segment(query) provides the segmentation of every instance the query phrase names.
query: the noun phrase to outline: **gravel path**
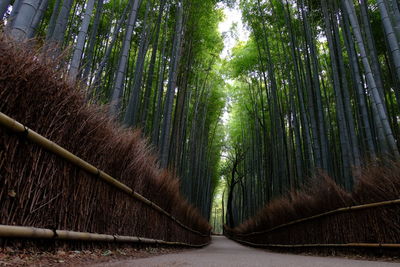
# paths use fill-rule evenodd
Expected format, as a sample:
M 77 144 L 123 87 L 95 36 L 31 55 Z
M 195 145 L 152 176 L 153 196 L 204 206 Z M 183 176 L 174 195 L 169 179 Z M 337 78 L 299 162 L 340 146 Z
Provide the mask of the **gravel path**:
M 394 263 L 354 260 L 335 257 L 322 257 L 306 256 L 286 254 L 273 253 L 240 245 L 222 236 L 215 236 L 211 245 L 199 250 L 191 250 L 186 252 L 175 254 L 171 254 L 141 259 L 121 261 L 95 265 L 99 267 L 106 266 L 144 266 L 148 267 L 163 266 L 213 266 L 217 267 L 224 266 L 255 266 L 278 267 L 341 267 L 345 266 L 354 267 L 364 267 L 377 266 L 381 267 L 392 266 L 400 266 L 400 263 Z

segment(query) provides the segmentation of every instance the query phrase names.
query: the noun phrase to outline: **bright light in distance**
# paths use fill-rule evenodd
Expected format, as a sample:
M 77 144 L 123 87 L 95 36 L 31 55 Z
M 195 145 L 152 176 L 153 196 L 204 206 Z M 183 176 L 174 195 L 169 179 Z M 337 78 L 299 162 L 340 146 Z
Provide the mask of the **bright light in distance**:
M 222 8 L 225 15 L 225 19 L 219 25 L 219 29 L 220 33 L 225 35 L 224 42 L 224 48 L 221 54 L 221 58 L 226 58 L 230 55 L 231 49 L 235 46 L 238 41 L 247 41 L 249 37 L 249 32 L 244 26 L 242 19 L 242 13 L 238 7 L 233 8 L 229 8 L 221 4 L 219 7 Z M 233 28 L 234 24 L 236 24 L 236 29 Z

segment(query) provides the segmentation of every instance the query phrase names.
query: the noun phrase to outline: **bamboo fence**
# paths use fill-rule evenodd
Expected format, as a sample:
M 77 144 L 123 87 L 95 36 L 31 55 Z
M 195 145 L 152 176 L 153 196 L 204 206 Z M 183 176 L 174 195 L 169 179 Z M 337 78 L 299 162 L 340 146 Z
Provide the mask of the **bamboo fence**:
M 340 213 L 353 211 L 373 208 L 392 205 L 396 205 L 400 204 L 400 199 L 395 199 L 397 200 L 392 200 L 366 204 L 347 207 L 337 209 L 326 212 L 312 216 L 292 221 L 288 223 L 282 224 L 266 230 L 249 233 L 237 233 L 234 235 L 243 236 L 249 236 L 263 234 L 271 232 L 275 230 L 289 226 L 307 221 L 312 220 L 323 217 Z
M 0 126 L 15 134 L 27 139 L 52 153 L 69 162 L 115 188 L 127 194 L 134 199 L 148 206 L 154 210 L 164 215 L 170 219 L 175 223 L 186 230 L 203 237 L 209 237 L 211 233 L 202 233 L 189 227 L 181 222 L 172 215 L 150 200 L 138 193 L 128 186 L 122 183 L 108 174 L 75 155 L 67 150 L 32 130 L 1 112 L 0 113 Z M 200 247 L 209 244 L 194 245 L 178 242 L 171 242 L 153 239 L 125 236 L 108 235 L 60 230 L 56 230 L 19 226 L 14 226 L 0 225 L 0 237 L 25 237 L 42 238 L 46 239 L 51 238 L 70 240 L 108 241 L 127 242 L 132 242 L 153 243 L 169 245 L 179 245 L 195 247 Z
M 237 242 L 254 247 L 287 248 L 301 248 L 324 247 L 341 247 L 376 248 L 400 248 L 400 244 L 396 243 L 367 243 L 361 242 L 342 243 L 334 244 L 336 243 L 317 244 L 319 243 L 311 244 L 270 244 L 256 243 L 241 239 L 251 236 L 260 235 L 270 233 L 276 230 L 285 228 L 293 225 L 302 223 L 324 217 L 337 214 L 346 212 L 350 212 L 388 206 L 393 205 L 400 205 L 400 199 L 396 199 L 394 200 L 384 201 L 340 208 L 308 217 L 292 221 L 288 223 L 282 224 L 263 231 L 260 231 L 248 233 L 235 233 L 225 228 L 225 235 L 229 238 Z
M 302 248 L 325 247 L 343 247 L 352 248 L 350 247 L 357 248 L 400 248 L 400 244 L 382 243 L 356 243 L 334 244 L 263 244 L 255 243 L 239 239 L 234 238 L 230 236 L 227 237 L 239 243 L 253 247 L 276 248 Z
M 199 247 L 203 247 L 209 244 L 209 242 L 202 244 L 197 245 L 181 242 L 173 242 L 156 239 L 132 236 L 128 236 L 112 235 L 92 233 L 72 231 L 47 229 L 41 228 L 20 226 L 0 225 L 0 237 L 14 238 L 45 239 L 80 241 L 101 242 L 130 243 L 153 244 L 167 245 L 176 246 Z

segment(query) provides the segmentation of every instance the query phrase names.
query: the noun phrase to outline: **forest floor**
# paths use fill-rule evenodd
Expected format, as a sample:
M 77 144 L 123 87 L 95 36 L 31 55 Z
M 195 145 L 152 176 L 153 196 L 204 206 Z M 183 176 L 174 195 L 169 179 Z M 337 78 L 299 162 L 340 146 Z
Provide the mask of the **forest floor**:
M 24 250 L 15 250 L 8 247 L 4 248 L 0 248 L 0 266 L 77 266 L 110 267 L 139 266 L 230 266 L 235 266 L 300 267 L 318 266 L 327 267 L 340 267 L 344 266 L 355 267 L 368 267 L 377 266 L 381 267 L 392 266 L 400 266 L 400 258 L 378 258 L 362 256 L 355 254 L 346 255 L 337 253 L 338 256 L 316 256 L 310 253 L 296 254 L 280 253 L 244 246 L 230 240 L 223 236 L 213 236 L 212 244 L 202 249 L 164 248 L 166 247 L 129 247 L 109 249 L 105 248 L 101 249 L 76 250 L 66 249 L 59 249 L 55 251 L 42 251 L 38 249 Z
M 212 244 L 202 249 L 196 250 L 189 250 L 184 252 L 146 258 L 144 259 L 135 259 L 112 261 L 94 265 L 94 267 L 106 267 L 144 266 L 214 266 L 255 266 L 278 267 L 308 267 L 312 266 L 325 267 L 340 267 L 344 266 L 355 267 L 368 267 L 377 266 L 381 267 L 392 266 L 400 266 L 400 263 L 390 262 L 386 262 L 381 259 L 378 261 L 371 261 L 348 258 L 325 256 L 326 257 L 276 253 L 264 250 L 247 247 L 234 242 L 222 236 L 214 236 Z
M 9 247 L 4 248 L 0 248 L 0 266 L 80 266 L 90 265 L 119 260 L 117 261 L 137 259 L 172 253 L 177 253 L 188 249 L 175 248 L 151 247 L 131 248 L 99 249 L 77 250 L 59 249 L 55 251 L 41 251 L 37 249 L 33 249 L 15 250 Z

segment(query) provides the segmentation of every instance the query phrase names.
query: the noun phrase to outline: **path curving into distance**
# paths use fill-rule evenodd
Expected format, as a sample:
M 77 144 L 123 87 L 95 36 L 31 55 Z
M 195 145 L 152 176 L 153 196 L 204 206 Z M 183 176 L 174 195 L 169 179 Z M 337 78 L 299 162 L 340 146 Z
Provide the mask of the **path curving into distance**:
M 341 267 L 345 266 L 354 267 L 368 267 L 377 266 L 381 267 L 392 266 L 400 266 L 400 263 L 394 263 L 354 260 L 335 257 L 323 257 L 307 256 L 267 252 L 263 250 L 244 246 L 230 240 L 222 236 L 213 236 L 213 240 L 212 244 L 202 249 L 196 250 L 192 250 L 181 253 L 158 256 L 147 258 L 121 261 L 99 264 L 94 266 L 103 267 L 108 266 L 117 267 L 144 266 L 148 267 L 177 266 L 181 267 L 186 266 L 216 266 L 214 267 L 227 266 L 231 267 L 236 266 L 291 267 Z

